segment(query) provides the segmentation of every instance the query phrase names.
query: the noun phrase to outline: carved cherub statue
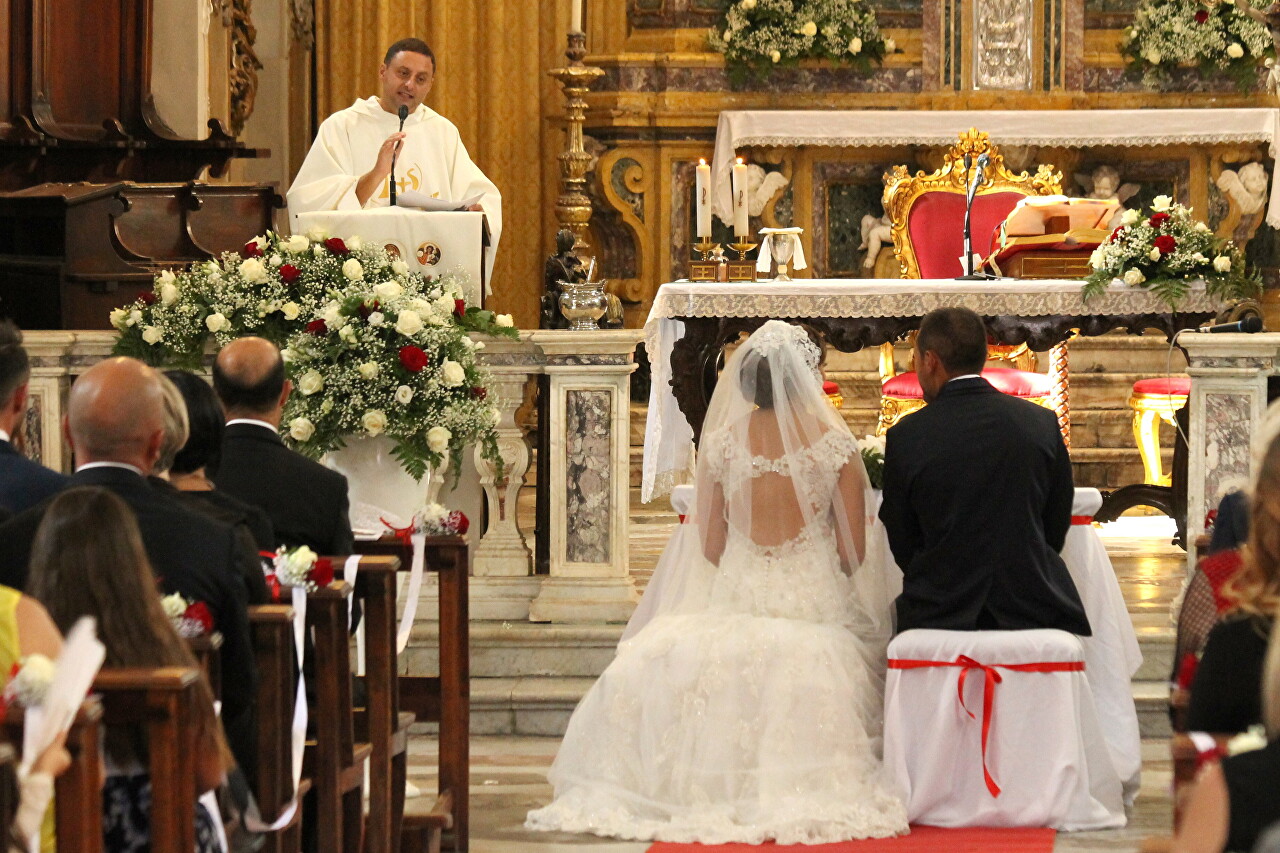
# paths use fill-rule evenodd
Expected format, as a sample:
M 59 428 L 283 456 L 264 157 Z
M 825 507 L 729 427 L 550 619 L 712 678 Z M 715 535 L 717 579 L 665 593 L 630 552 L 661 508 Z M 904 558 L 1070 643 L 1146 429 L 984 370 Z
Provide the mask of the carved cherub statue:
M 861 243 L 858 249 L 866 249 L 866 254 L 863 264 L 864 269 L 873 270 L 880 252 L 882 245 L 892 242 L 891 221 L 887 213 L 879 217 L 872 214 L 865 214 L 861 220 Z
M 1123 204 L 1139 191 L 1140 185 L 1136 183 L 1121 183 L 1119 171 L 1115 167 L 1105 164 L 1095 167 L 1091 173 L 1077 173 L 1075 177 L 1078 184 L 1083 188 L 1090 199 L 1116 200 Z M 1119 226 L 1124 210 L 1123 206 L 1113 217 L 1108 227 L 1112 229 Z
M 586 270 L 582 260 L 574 253 L 575 235 L 570 229 L 561 229 L 556 236 L 556 253 L 547 258 L 544 268 L 544 292 L 541 298 L 540 315 L 540 327 L 544 329 L 567 329 L 569 324 L 559 311 L 560 281 L 578 283 L 586 280 Z
M 1267 200 L 1268 177 L 1264 166 L 1257 162 L 1250 162 L 1241 167 L 1238 172 L 1225 168 L 1217 179 L 1217 186 L 1240 210 L 1243 215 L 1253 215 L 1262 210 Z
M 765 207 L 777 192 L 789 183 L 788 178 L 779 171 L 767 172 L 760 164 L 752 163 L 747 166 L 748 192 L 748 211 L 750 216 L 755 217 L 761 216 Z

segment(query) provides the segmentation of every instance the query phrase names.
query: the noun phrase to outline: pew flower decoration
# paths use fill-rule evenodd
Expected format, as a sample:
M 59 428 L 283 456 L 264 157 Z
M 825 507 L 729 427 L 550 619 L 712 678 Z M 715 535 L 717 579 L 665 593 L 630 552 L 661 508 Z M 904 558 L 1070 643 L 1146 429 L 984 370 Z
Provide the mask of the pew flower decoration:
M 879 29 L 875 11 L 871 4 L 860 0 L 735 0 L 728 5 L 720 25 L 711 32 L 710 43 L 713 49 L 724 54 L 728 75 L 736 86 L 751 78 L 762 80 L 774 66 L 793 66 L 803 59 L 820 59 L 853 66 L 863 74 L 868 74 L 886 55 L 897 50 L 893 39 L 885 38 Z
M 0 701 L 6 707 L 14 706 L 29 707 L 42 705 L 54 680 L 57 668 L 53 660 L 39 653 L 25 656 L 11 668 L 9 682 L 5 687 Z
M 161 604 L 166 616 L 182 638 L 189 639 L 207 635 L 213 631 L 214 624 L 211 612 L 204 602 L 188 600 L 178 592 L 161 597 Z
M 283 352 L 295 390 L 285 410 L 282 426 L 292 446 L 313 458 L 342 447 L 349 437 L 386 435 L 393 443 L 392 454 L 416 480 L 448 458 L 456 475 L 461 469 L 463 448 L 477 444 L 485 458 L 501 470 L 496 429 L 500 414 L 489 392 L 490 377 L 477 365 L 476 352 L 484 346 L 465 335 L 467 327 L 512 338 L 519 335 L 506 318 L 464 304 L 461 277 L 448 275 L 436 280 L 357 280 L 329 291 L 327 300 L 317 305 L 301 330 L 290 338 Z
M 1273 62 L 1276 56 L 1272 39 L 1265 25 L 1229 2 L 1206 2 L 1202 0 L 1142 0 L 1135 12 L 1132 25 L 1126 29 L 1121 44 L 1122 54 L 1128 59 L 1130 73 L 1141 75 L 1144 85 L 1155 88 L 1168 80 L 1172 71 L 1180 67 L 1196 66 L 1201 76 L 1221 75 L 1230 78 L 1242 92 L 1251 91 L 1257 84 L 1259 66 Z M 1270 0 L 1238 0 L 1239 4 L 1266 8 Z
M 856 441 L 866 470 L 870 486 L 874 489 L 883 489 L 886 438 L 882 436 L 868 435 Z
M 1261 291 L 1260 277 L 1247 269 L 1243 252 L 1229 240 L 1218 238 L 1207 225 L 1194 219 L 1190 209 L 1174 202 L 1167 195 L 1154 198 L 1151 212 L 1146 214 L 1130 209 L 1123 214 L 1122 224 L 1091 255 L 1091 265 L 1094 271 L 1087 279 L 1082 293 L 1086 301 L 1104 292 L 1108 286 L 1119 283 L 1150 290 L 1175 310 L 1194 282 L 1203 281 L 1207 292 L 1222 299 L 1240 299 L 1258 295 Z
M 465 514 L 456 510 L 451 511 L 439 503 L 428 503 L 418 515 L 415 521 L 418 530 L 428 536 L 460 536 L 465 535 L 469 528 L 469 520 Z
M 1243 753 L 1263 749 L 1268 746 L 1268 739 L 1264 726 L 1256 723 L 1247 730 L 1232 737 L 1226 744 L 1225 753 L 1229 756 L 1234 756 Z
M 319 557 L 313 550 L 306 546 L 299 546 L 291 549 L 281 546 L 276 552 L 269 567 L 264 569 L 269 588 L 273 591 L 273 598 L 279 599 L 279 588 L 303 587 L 310 593 L 328 586 L 334 581 L 334 568 L 331 559 Z

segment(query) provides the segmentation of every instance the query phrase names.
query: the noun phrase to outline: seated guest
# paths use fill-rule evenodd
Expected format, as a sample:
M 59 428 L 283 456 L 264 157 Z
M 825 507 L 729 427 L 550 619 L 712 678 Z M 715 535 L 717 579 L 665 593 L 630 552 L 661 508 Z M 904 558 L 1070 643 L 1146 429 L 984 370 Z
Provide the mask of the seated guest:
M 1262 458 L 1253 492 L 1251 515 L 1253 520 L 1249 546 L 1241 569 L 1224 587 L 1223 594 L 1233 605 L 1232 613 L 1210 631 L 1193 683 L 1186 722 L 1190 730 L 1223 733 L 1243 731 L 1262 720 L 1260 693 L 1263 660 L 1268 636 L 1280 605 L 1280 438 L 1271 441 Z
M 72 486 L 100 486 L 118 495 L 134 512 L 150 564 L 166 593 L 178 592 L 188 599 L 205 603 L 213 616 L 214 628 L 222 634 L 223 721 L 237 755 L 243 762 L 255 753 L 252 715 L 257 679 L 248 626 L 246 584 L 237 571 L 238 542 L 232 528 L 185 509 L 156 490 L 146 478 L 152 472 L 164 440 L 162 388 L 157 371 L 132 358 L 113 358 L 97 363 L 78 378 L 68 395 L 64 431 L 76 457 L 77 468 L 70 480 Z M 0 525 L 0 583 L 24 589 L 36 531 L 50 503 L 45 501 Z M 93 522 L 91 529 L 98 532 L 103 524 Z
M 0 508 L 10 513 L 18 513 L 66 487 L 67 477 L 26 458 L 12 443 L 24 423 L 27 411 L 30 366 L 27 354 L 22 345 L 22 333 L 11 321 L 3 320 L 0 324 Z
M 187 371 L 165 371 L 165 376 L 177 387 L 185 403 L 188 426 L 188 439 L 175 456 L 169 471 L 169 481 L 177 488 L 190 496 L 226 511 L 226 519 L 236 518 L 247 526 L 258 549 L 262 551 L 275 550 L 275 536 L 270 520 L 262 509 L 238 499 L 216 488 L 210 477 L 219 469 L 225 426 L 225 414 L 211 386 L 200 377 Z
M 84 615 L 96 619 L 98 636 L 106 648 L 105 667 L 199 667 L 196 661 L 164 613 L 138 525 L 128 505 L 106 488 L 69 488 L 49 504 L 32 545 L 30 584 L 34 595 L 47 607 L 55 623 L 65 631 Z M 109 727 L 104 734 L 107 774 L 103 790 L 103 844 L 109 853 L 149 849 L 150 787 L 145 727 Z M 207 681 L 201 676 L 192 709 L 197 722 L 194 754 L 181 757 L 194 763 L 200 793 L 218 786 L 233 763 L 215 713 L 213 695 Z M 211 815 L 197 803 L 197 853 L 220 850 Z
M 273 525 L 277 545 L 292 547 L 306 545 L 319 554 L 339 555 L 352 553 L 354 543 L 348 512 L 347 478 L 284 446 L 279 434 L 279 424 L 292 386 L 285 378 L 283 361 L 275 345 L 261 338 L 249 337 L 233 341 L 219 352 L 213 368 L 214 388 L 228 415 L 220 465 L 213 478 L 217 488 L 243 501 L 264 509 Z
M 1280 715 L 1280 631 L 1273 631 L 1266 656 L 1264 692 L 1265 728 L 1268 740 L 1263 748 L 1234 754 L 1203 768 L 1190 795 L 1173 848 L 1176 853 L 1249 853 L 1265 829 L 1280 821 Z

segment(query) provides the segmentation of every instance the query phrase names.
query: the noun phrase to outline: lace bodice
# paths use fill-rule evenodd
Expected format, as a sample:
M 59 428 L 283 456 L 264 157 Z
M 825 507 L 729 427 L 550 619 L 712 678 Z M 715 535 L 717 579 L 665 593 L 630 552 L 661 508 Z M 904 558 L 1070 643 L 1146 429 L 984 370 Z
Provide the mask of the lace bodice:
M 796 485 L 796 492 L 805 499 L 811 512 L 823 509 L 829 504 L 840 473 L 850 457 L 858 453 L 857 441 L 847 431 L 829 430 L 817 441 L 802 450 L 783 457 L 773 458 L 752 454 L 738 436 L 728 432 L 719 433 L 712 437 L 702 452 L 713 454 L 708 469 L 723 487 L 726 494 L 731 495 L 744 482 L 771 473 L 791 478 Z

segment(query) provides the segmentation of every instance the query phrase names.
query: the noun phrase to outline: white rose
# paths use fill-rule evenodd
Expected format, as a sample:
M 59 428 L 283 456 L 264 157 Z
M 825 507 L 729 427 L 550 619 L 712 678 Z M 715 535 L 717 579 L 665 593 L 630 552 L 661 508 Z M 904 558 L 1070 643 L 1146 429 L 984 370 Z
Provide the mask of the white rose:
M 1152 209 L 1157 212 L 1167 212 L 1172 205 L 1172 197 L 1165 195 L 1156 196 L 1152 203 Z
M 122 331 L 128 326 L 127 319 L 129 315 L 127 311 L 122 308 L 111 310 L 110 315 L 110 324 L 117 329 Z
M 298 381 L 298 390 L 305 396 L 309 396 L 322 390 L 324 386 L 324 377 L 317 371 L 313 369 L 303 374 Z
M 322 318 L 330 330 L 340 330 L 347 325 L 347 317 L 341 314 L 340 306 L 336 303 L 331 302 L 323 309 Z
M 1121 223 L 1126 226 L 1131 226 L 1137 223 L 1140 217 L 1139 211 L 1132 209 L 1126 209 L 1121 217 Z
M 296 550 L 286 556 L 286 571 L 294 577 L 305 577 L 310 571 L 318 558 L 317 554 L 307 546 L 299 546 Z
M 321 415 L 327 415 L 332 411 L 334 404 L 332 397 L 326 397 L 322 402 L 320 409 Z
M 1238 59 L 1244 56 L 1245 51 L 1239 43 L 1232 43 L 1227 48 L 1226 52 L 1229 57 L 1233 59 Z
M 129 311 L 128 317 L 124 324 L 127 326 L 133 326 L 142 322 L 142 310 L 136 308 Z
M 411 401 L 414 395 L 414 390 L 410 387 L 406 385 L 402 385 L 397 388 L 395 395 L 396 402 L 402 405 L 408 405 Z
M 514 325 L 512 316 L 509 314 L 499 314 L 495 316 L 495 325 L 502 327 L 513 327 Z
M 409 269 L 408 265 L 402 260 L 397 258 L 391 262 L 391 268 L 394 273 L 398 275 L 405 275 L 408 273 Z
M 291 347 L 286 347 L 281 350 L 281 357 L 283 362 L 287 364 L 296 360 L 298 356 L 297 352 Z
M 774 63 L 778 63 L 781 59 L 781 55 L 779 51 L 773 50 L 770 54 L 771 61 Z
M 895 39 L 889 38 L 884 40 L 884 49 L 887 54 L 892 53 L 896 51 L 896 44 Z
M 280 267 L 283 263 L 282 257 L 278 254 L 273 254 L 269 261 L 271 266 L 276 267 Z
M 1230 272 L 1232 265 L 1230 257 L 1225 255 L 1220 255 L 1214 258 L 1213 265 L 1215 270 L 1223 273 Z
M 749 11 L 753 10 L 756 6 L 756 0 L 742 0 L 740 8 L 745 11 Z
M 241 277 L 244 281 L 252 283 L 265 283 L 268 277 L 267 270 L 261 261 L 255 258 L 250 258 L 240 263 L 238 270 Z
M 163 596 L 161 600 L 162 609 L 167 617 L 171 620 L 182 617 L 186 611 L 187 605 L 185 598 L 179 593 Z
M 283 243 L 283 247 L 286 251 L 296 254 L 306 251 L 310 244 L 310 242 L 306 236 L 302 235 L 292 235 Z
M 372 326 L 377 327 L 381 326 L 385 321 L 385 315 L 381 312 L 375 311 L 370 313 L 367 319 L 368 323 Z
M 478 351 L 484 349 L 486 345 L 483 341 L 473 341 L 472 344 L 473 350 Z
M 410 310 L 404 310 L 399 313 L 395 327 L 396 331 L 405 336 L 412 336 L 417 334 L 423 330 L 424 326 L 421 316 L 417 312 Z
M 490 416 L 491 424 L 496 427 L 501 423 L 502 415 L 500 411 L 495 407 L 491 412 Z
M 389 281 L 374 286 L 373 291 L 380 301 L 388 302 L 401 296 L 403 292 L 403 287 L 398 283 Z
M 321 244 L 317 243 L 317 244 L 312 246 L 312 250 L 313 256 L 318 257 L 322 256 L 324 254 L 325 250 Z
M 1209 233 L 1210 229 L 1208 225 L 1201 221 L 1197 221 L 1194 227 L 1195 231 L 1202 233 Z
M 813 21 L 806 21 L 799 30 L 801 34 L 807 37 L 812 37 L 816 35 L 818 30 L 816 23 Z
M 451 388 L 460 386 L 465 380 L 465 371 L 461 364 L 455 361 L 447 360 L 441 365 L 441 380 L 444 385 Z
M 355 328 L 350 325 L 344 325 L 339 331 L 339 339 L 349 344 L 355 344 L 357 340 Z
M 301 307 L 298 303 L 291 301 L 285 303 L 281 306 L 280 310 L 286 320 L 291 321 L 296 320 L 300 313 Z
M 163 333 L 157 326 L 146 326 L 142 333 L 142 337 L 145 342 L 150 345 L 154 345 L 160 342 L 163 338 Z
M 356 251 L 362 248 L 363 244 L 362 240 L 358 235 L 354 235 L 344 241 L 344 242 L 349 251 Z
M 367 381 L 371 381 L 379 375 L 380 368 L 379 364 L 375 362 L 365 362 L 357 366 L 357 371 L 362 378 Z
M 219 312 L 215 312 L 205 317 L 205 325 L 210 332 L 217 333 L 231 326 L 225 315 Z
M 1163 58 L 1162 54 L 1157 50 L 1151 47 L 1144 55 L 1148 62 L 1154 65 L 1159 65 Z
M 157 282 L 162 285 L 174 285 L 176 282 L 176 276 L 171 270 L 163 270 L 157 278 Z
M 452 436 L 451 431 L 445 427 L 441 426 L 434 426 L 427 431 L 427 440 L 429 448 L 432 452 L 438 453 L 442 453 L 447 449 Z
M 1100 246 L 1099 248 L 1093 251 L 1090 257 L 1090 261 L 1091 267 L 1095 270 L 1101 269 L 1105 264 L 1105 260 Z
M 357 259 L 350 258 L 342 264 L 342 272 L 345 277 L 350 280 L 359 280 L 363 278 L 363 267 Z
M 1191 256 L 1192 260 L 1198 263 L 1208 263 L 1208 258 L 1201 253 L 1197 252 Z
M 370 410 L 365 412 L 361 420 L 362 425 L 366 431 L 371 436 L 375 436 L 381 434 L 385 429 L 387 425 L 387 419 L 385 413 L 380 410 Z
M 408 302 L 408 308 L 421 314 L 430 312 L 432 309 L 432 303 L 429 301 L 420 297 L 416 297 Z
M 1149 259 L 1153 261 L 1159 261 L 1161 257 L 1161 251 L 1157 248 L 1153 247 L 1148 254 Z
M 849 43 L 848 48 L 848 52 L 855 55 L 861 52 L 863 45 L 861 38 L 854 37 Z
M 1124 283 L 1130 286 L 1137 286 L 1145 281 L 1145 276 L 1139 269 L 1130 269 L 1124 274 L 1123 279 Z
M 268 245 L 268 241 L 265 236 L 259 235 L 254 238 L 251 242 L 255 244 L 260 252 L 265 250 Z
M 173 283 L 161 283 L 158 289 L 158 294 L 163 305 L 171 305 L 178 299 L 178 289 Z
M 306 232 L 306 236 L 313 242 L 319 243 L 324 241 L 328 236 L 324 229 L 318 226 L 314 226 Z

